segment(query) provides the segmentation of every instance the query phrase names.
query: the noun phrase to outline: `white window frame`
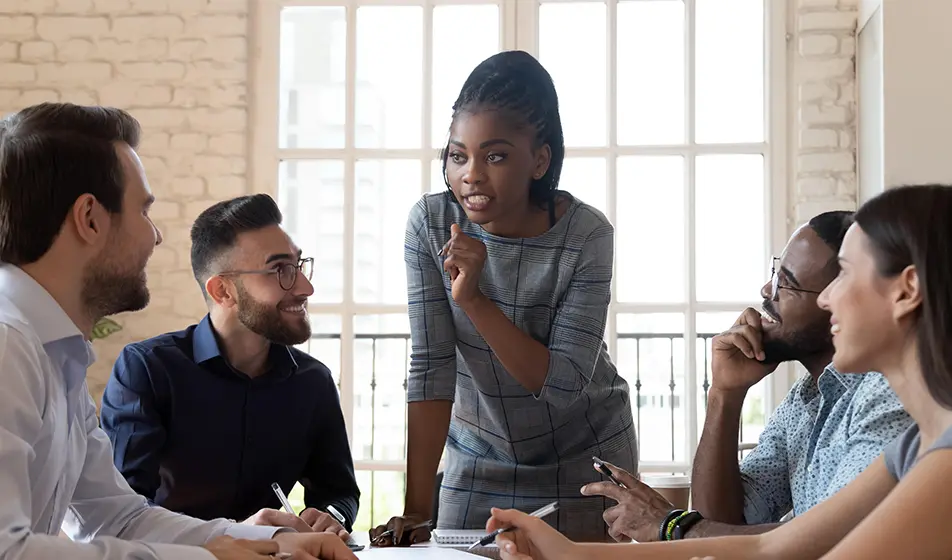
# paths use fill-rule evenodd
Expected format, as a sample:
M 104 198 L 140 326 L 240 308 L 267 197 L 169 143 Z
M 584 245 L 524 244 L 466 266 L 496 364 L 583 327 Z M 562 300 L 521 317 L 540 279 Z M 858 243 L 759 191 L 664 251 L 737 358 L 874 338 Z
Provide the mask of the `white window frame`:
M 500 49 L 523 49 L 537 56 L 539 0 L 259 0 L 253 3 L 251 22 L 249 177 L 252 191 L 277 196 L 279 162 L 284 159 L 337 159 L 345 162 L 343 303 L 309 305 L 310 312 L 341 316 L 341 404 L 349 436 L 353 439 L 354 391 L 354 317 L 360 315 L 406 313 L 407 305 L 367 304 L 353 302 L 354 217 L 354 160 L 401 157 L 421 160 L 421 193 L 429 192 L 430 163 L 437 152 L 431 148 L 432 82 L 432 5 L 495 4 L 501 7 Z M 345 6 L 347 11 L 347 56 L 345 81 L 348 92 L 356 89 L 356 12 L 358 5 L 415 5 L 424 7 L 423 37 L 423 102 L 420 149 L 355 149 L 353 126 L 346 126 L 344 149 L 279 149 L 279 89 L 280 11 L 287 6 Z M 685 129 L 686 144 L 678 146 L 617 147 L 616 135 L 616 11 L 619 0 L 541 0 L 545 2 L 604 2 L 607 7 L 606 43 L 607 53 L 607 147 L 566 149 L 566 157 L 593 156 L 607 159 L 607 213 L 610 220 L 616 222 L 616 157 L 627 155 L 685 155 L 685 304 L 636 304 L 619 302 L 614 288 L 606 334 L 611 355 L 617 355 L 616 317 L 620 313 L 684 313 L 685 392 L 685 462 L 641 462 L 640 471 L 689 472 L 699 434 L 696 406 L 699 390 L 693 365 L 696 361 L 696 336 L 696 312 L 739 311 L 744 303 L 696 303 L 695 248 L 694 155 L 709 153 L 763 154 L 765 178 L 764 206 L 767 241 L 764 262 L 781 250 L 791 229 L 787 214 L 787 147 L 788 95 L 787 64 L 788 2 L 765 0 L 765 143 L 694 145 L 694 28 L 695 0 L 685 0 Z M 793 366 L 781 369 L 766 380 L 765 413 L 769 415 L 785 395 L 796 375 Z M 405 471 L 404 461 L 355 461 L 356 470 Z M 355 98 L 351 95 L 346 98 L 345 123 L 355 122 Z M 749 304 L 758 308 L 761 302 L 752 300 Z

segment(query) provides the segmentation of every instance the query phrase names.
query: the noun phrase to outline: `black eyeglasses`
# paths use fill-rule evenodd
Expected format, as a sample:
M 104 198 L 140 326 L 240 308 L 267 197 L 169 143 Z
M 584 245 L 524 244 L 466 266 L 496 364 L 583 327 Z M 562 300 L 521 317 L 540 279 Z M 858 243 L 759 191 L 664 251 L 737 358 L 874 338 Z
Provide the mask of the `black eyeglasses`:
M 313 272 L 313 258 L 309 257 L 300 259 L 297 264 L 288 263 L 284 263 L 272 269 L 252 270 L 240 270 L 228 271 L 219 273 L 220 276 L 250 274 L 276 274 L 280 287 L 286 291 L 291 290 L 296 282 L 299 271 L 310 282 Z
M 778 273 L 780 257 L 772 257 L 771 274 L 771 297 L 772 301 L 779 301 L 779 290 L 784 289 L 795 292 L 814 294 L 819 294 L 822 292 L 804 289 L 782 284 L 780 282 L 780 278 Z

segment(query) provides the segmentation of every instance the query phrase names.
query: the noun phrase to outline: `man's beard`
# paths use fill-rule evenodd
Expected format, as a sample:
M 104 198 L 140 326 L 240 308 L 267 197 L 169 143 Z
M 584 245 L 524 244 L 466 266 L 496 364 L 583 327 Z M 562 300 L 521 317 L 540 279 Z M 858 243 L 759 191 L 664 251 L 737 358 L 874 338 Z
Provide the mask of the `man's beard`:
M 146 262 L 129 270 L 123 270 L 115 264 L 105 259 L 99 259 L 89 264 L 83 272 L 82 301 L 89 314 L 96 320 L 100 318 L 128 311 L 136 311 L 146 308 L 150 299 L 145 268 Z
M 820 324 L 812 325 L 802 330 L 787 334 L 781 339 L 773 339 L 765 337 L 763 341 L 765 357 L 764 363 L 776 364 L 792 361 L 800 361 L 814 355 L 831 351 L 833 344 L 828 321 Z M 771 301 L 765 300 L 762 308 L 771 315 L 782 320 Z
M 292 346 L 304 343 L 310 338 L 311 328 L 306 314 L 301 320 L 290 321 L 283 316 L 277 305 L 270 306 L 257 300 L 248 293 L 239 281 L 236 285 L 238 296 L 238 319 L 246 328 L 274 343 L 288 346 Z

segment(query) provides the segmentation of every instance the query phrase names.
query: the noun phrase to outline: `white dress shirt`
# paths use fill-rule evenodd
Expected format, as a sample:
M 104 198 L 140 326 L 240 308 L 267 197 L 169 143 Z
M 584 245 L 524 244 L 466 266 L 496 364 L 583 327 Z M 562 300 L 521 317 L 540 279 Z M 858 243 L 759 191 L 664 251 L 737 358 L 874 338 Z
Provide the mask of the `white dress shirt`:
M 0 560 L 56 559 L 85 560 L 213 560 L 210 552 L 197 547 L 218 536 L 227 535 L 237 538 L 266 539 L 273 536 L 277 529 L 235 524 L 225 520 L 203 521 L 149 506 L 144 498 L 133 492 L 113 464 L 111 445 L 99 426 L 95 407 L 85 381 L 87 367 L 96 359 L 91 346 L 51 295 L 20 268 L 0 263 Z M 70 539 L 57 536 L 61 527 Z

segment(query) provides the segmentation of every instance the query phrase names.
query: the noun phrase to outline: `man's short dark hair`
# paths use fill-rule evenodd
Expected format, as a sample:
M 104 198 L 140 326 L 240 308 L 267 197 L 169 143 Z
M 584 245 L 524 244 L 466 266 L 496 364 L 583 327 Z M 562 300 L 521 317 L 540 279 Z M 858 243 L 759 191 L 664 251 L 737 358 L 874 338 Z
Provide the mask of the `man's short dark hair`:
M 854 212 L 850 211 L 830 211 L 817 215 L 811 219 L 808 224 L 823 242 L 828 245 L 835 255 L 827 265 L 833 273 L 839 273 L 839 266 L 838 255 L 846 233 L 852 223 Z
M 29 107 L 0 120 L 0 261 L 20 265 L 36 262 L 49 251 L 77 199 L 84 194 L 92 194 L 108 212 L 115 214 L 122 211 L 123 187 L 122 167 L 115 144 L 122 141 L 136 150 L 140 137 L 140 125 L 131 115 L 119 109 L 94 106 L 82 106 L 66 103 L 45 103 Z
M 194 275 L 206 297 L 205 283 L 210 276 L 220 271 L 214 270 L 216 263 L 221 256 L 235 245 L 238 236 L 242 233 L 282 224 L 282 214 L 272 197 L 266 194 L 256 194 L 238 197 L 216 203 L 201 213 L 197 218 L 191 229 L 191 263 Z

